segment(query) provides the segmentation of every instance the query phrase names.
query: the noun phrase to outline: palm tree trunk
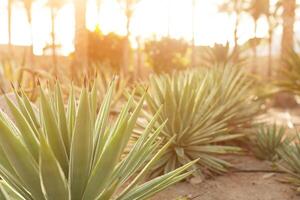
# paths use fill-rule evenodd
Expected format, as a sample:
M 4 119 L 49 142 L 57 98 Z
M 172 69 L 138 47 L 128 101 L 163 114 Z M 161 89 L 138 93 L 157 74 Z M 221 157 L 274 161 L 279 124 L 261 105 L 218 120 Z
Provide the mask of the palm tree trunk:
M 254 27 L 254 41 L 253 46 L 254 44 L 253 49 L 253 54 L 254 52 L 253 57 L 253 73 L 256 73 L 257 69 L 256 70 L 257 66 L 257 20 L 255 20 Z
M 290 53 L 289 52 L 293 49 L 294 45 L 294 30 L 295 16 L 296 4 L 296 0 L 283 0 L 283 18 L 283 31 L 281 45 L 281 54 L 282 58 L 283 58 Z
M 74 70 L 75 66 L 78 70 L 78 67 L 81 67 L 87 74 L 88 68 L 87 70 L 88 64 L 88 36 L 86 28 L 86 0 L 74 0 L 75 6 L 75 56 L 74 61 L 71 67 L 71 73 L 74 79 L 75 78 L 77 77 Z
M 51 35 L 52 41 L 51 45 L 52 51 L 52 58 L 54 70 L 54 74 L 57 75 L 57 62 L 56 49 L 56 45 L 55 28 L 55 8 L 51 7 Z
M 28 23 L 30 27 L 30 35 L 31 39 L 30 54 L 30 64 L 33 64 L 34 62 L 34 51 L 33 47 L 34 49 L 33 42 L 33 33 L 32 24 L 32 20 L 31 5 L 27 7 L 26 5 L 26 11 Z
M 195 14 L 196 0 L 192 0 L 192 52 L 191 59 L 192 67 L 195 67 L 196 64 L 195 61 L 196 54 L 195 49 Z
M 236 16 L 234 28 L 234 48 L 237 48 L 238 44 L 238 32 L 239 18 L 240 12 L 239 14 L 238 8 L 238 4 L 237 0 L 234 0 L 234 9 L 236 13 Z
M 131 2 L 128 0 L 126 2 L 126 16 L 127 20 L 126 25 L 126 39 L 124 47 L 123 58 L 123 67 L 122 67 L 124 74 L 127 74 L 128 72 L 129 66 L 130 60 L 129 62 L 130 56 L 130 40 L 129 42 L 130 36 L 130 28 L 132 13 L 131 6 Z
M 268 44 L 268 73 L 267 73 L 269 78 L 270 76 L 271 78 L 272 72 L 271 70 L 272 66 L 272 51 L 273 35 L 273 30 L 271 26 L 270 16 L 268 16 L 269 31 Z

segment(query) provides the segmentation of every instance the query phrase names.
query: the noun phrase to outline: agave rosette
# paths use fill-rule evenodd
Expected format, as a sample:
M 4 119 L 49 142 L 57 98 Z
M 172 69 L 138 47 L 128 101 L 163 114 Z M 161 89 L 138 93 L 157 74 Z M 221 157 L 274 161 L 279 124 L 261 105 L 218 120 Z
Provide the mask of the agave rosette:
M 285 135 L 286 129 L 285 127 L 276 125 L 277 124 L 272 124 L 274 125 L 262 125 L 258 128 L 257 132 L 251 140 L 252 145 L 252 149 L 256 157 L 263 160 L 273 161 L 277 161 L 281 158 L 280 157 L 278 153 L 278 150 L 284 148 L 285 146 L 290 144 L 293 139 L 292 137 L 289 137 Z
M 192 167 L 197 170 L 197 174 L 203 175 L 205 173 L 210 174 L 227 172 L 227 169 L 233 165 L 216 155 L 221 155 L 241 152 L 240 148 L 234 145 L 228 145 L 229 142 L 236 139 L 244 136 L 251 124 L 252 118 L 257 114 L 259 107 L 258 103 L 254 102 L 251 87 L 253 83 L 249 77 L 245 75 L 242 71 L 232 66 L 227 66 L 223 68 L 204 69 L 197 71 L 175 73 L 172 75 L 166 75 L 154 76 L 150 78 L 150 86 L 146 95 L 147 109 L 144 109 L 144 118 L 150 119 L 158 108 L 162 105 L 162 111 L 159 115 L 156 127 L 163 123 L 167 120 L 166 124 L 162 130 L 162 137 L 160 137 L 163 144 L 168 142 L 171 138 L 175 137 L 171 145 L 164 154 L 158 163 L 153 168 L 153 175 L 169 172 L 180 166 L 194 159 L 199 159 L 197 163 Z M 148 120 L 141 120 L 140 125 L 144 127 L 143 123 Z
M 297 133 L 297 137 L 293 142 L 288 145 L 284 145 L 283 148 L 278 149 L 277 151 L 280 157 L 281 157 L 281 161 L 278 164 L 279 168 L 288 174 L 282 179 L 281 180 L 287 183 L 294 185 L 297 189 L 299 192 L 300 186 L 300 137 L 299 133 Z
M 128 143 L 143 103 L 143 97 L 136 106 L 132 98 L 125 104 L 116 121 L 109 120 L 109 113 L 113 95 L 113 83 L 110 87 L 99 110 L 96 109 L 97 99 L 95 85 L 91 90 L 83 88 L 78 101 L 72 91 L 65 108 L 60 87 L 57 83 L 54 93 L 41 89 L 39 107 L 35 108 L 29 101 L 26 95 L 21 92 L 16 93 L 17 104 L 7 98 L 7 103 L 14 118 L 15 123 L 1 110 L 0 115 L 0 175 L 2 179 L 1 186 L 1 196 L 5 199 L 40 200 L 102 200 L 112 199 L 121 200 L 146 199 L 172 184 L 183 179 L 192 173 L 185 171 L 194 163 L 192 162 L 167 174 L 144 183 L 143 179 L 150 169 L 168 147 L 172 141 L 162 145 L 156 142 L 163 124 L 155 129 L 154 127 L 160 111 L 154 116 L 128 154 L 124 155 L 123 153 Z

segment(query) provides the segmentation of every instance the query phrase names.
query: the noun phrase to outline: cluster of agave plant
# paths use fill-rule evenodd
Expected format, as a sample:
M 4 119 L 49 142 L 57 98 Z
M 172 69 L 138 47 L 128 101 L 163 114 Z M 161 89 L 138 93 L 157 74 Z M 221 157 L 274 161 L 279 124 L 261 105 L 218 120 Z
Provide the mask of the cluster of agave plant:
M 261 102 L 255 97 L 255 80 L 236 66 L 218 67 L 181 72 L 176 72 L 170 75 L 152 75 L 147 85 L 147 90 L 141 83 L 131 92 L 127 92 L 123 101 L 121 111 L 112 113 L 112 109 L 118 102 L 128 81 L 114 80 L 108 84 L 108 77 L 97 79 L 90 83 L 86 82 L 82 88 L 73 86 L 65 92 L 60 83 L 47 87 L 40 86 L 37 103 L 31 103 L 27 94 L 19 88 L 14 90 L 15 100 L 5 97 L 10 113 L 0 112 L 0 199 L 33 200 L 105 200 L 109 199 L 120 200 L 138 200 L 147 199 L 169 186 L 190 176 L 208 176 L 225 173 L 233 165 L 219 155 L 237 154 L 243 151 L 238 143 L 253 130 L 254 118 L 260 111 Z M 294 138 L 285 138 L 284 129 L 275 125 L 270 127 L 262 126 L 252 142 L 255 154 L 264 159 L 274 161 L 280 160 L 280 167 L 289 174 L 287 180 L 300 187 L 300 142 L 293 142 Z
M 294 135 L 286 134 L 286 128 L 282 126 L 274 125 L 261 125 L 258 129 L 257 134 L 251 140 L 253 151 L 256 157 L 260 159 L 270 161 L 276 165 L 272 165 L 283 172 L 285 172 L 287 175 L 280 179 L 282 181 L 294 185 L 298 192 L 299 191 L 300 185 L 300 135 L 297 131 Z

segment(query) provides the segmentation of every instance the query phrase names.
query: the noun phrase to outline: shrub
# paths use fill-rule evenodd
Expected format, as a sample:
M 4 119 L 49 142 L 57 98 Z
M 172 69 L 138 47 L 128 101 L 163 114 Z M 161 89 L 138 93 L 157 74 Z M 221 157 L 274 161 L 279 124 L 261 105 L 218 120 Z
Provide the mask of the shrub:
M 172 70 L 178 69 L 176 70 L 184 69 L 188 66 L 188 62 L 186 58 L 186 56 L 188 49 L 188 45 L 186 41 L 179 39 L 174 39 L 166 37 L 163 38 L 159 40 L 151 40 L 146 42 L 145 47 L 145 52 L 147 55 L 148 61 L 150 65 L 156 73 L 169 72 L 174 71 Z

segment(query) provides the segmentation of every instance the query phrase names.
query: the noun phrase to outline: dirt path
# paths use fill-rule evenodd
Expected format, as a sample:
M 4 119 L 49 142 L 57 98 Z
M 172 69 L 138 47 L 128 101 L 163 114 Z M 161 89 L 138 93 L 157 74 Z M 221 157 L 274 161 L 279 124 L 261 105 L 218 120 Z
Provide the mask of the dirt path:
M 173 186 L 155 196 L 152 200 L 174 200 L 180 197 L 189 197 L 194 200 L 293 200 L 300 199 L 300 196 L 297 196 L 295 191 L 288 185 L 281 183 L 277 180 L 283 174 L 277 174 L 262 172 L 257 172 L 253 173 L 249 172 L 235 172 L 213 178 L 215 179 L 206 180 L 199 184 L 195 185 L 185 182 Z M 244 170 L 271 170 L 269 165 L 265 162 L 259 161 L 251 157 L 234 157 L 236 158 L 231 158 L 233 163 L 235 163 L 238 168 Z
M 277 174 L 262 172 L 246 172 L 240 173 L 232 172 L 225 175 L 216 177 L 213 179 L 206 180 L 199 184 L 195 185 L 185 182 L 179 183 L 160 193 L 153 198 L 153 200 L 175 200 L 181 197 L 190 197 L 186 200 L 190 199 L 195 200 L 296 200 L 300 200 L 300 196 L 296 194 L 296 191 L 292 189 L 290 185 L 284 184 L 278 181 L 279 178 L 283 176 L 283 174 Z M 275 109 L 270 109 L 268 112 L 261 116 L 259 120 L 268 123 L 275 123 L 289 127 L 288 132 L 293 133 L 295 128 L 300 129 L 300 108 L 291 110 Z M 267 162 L 261 161 L 249 156 L 236 157 L 236 156 L 229 159 L 232 164 L 239 169 L 247 171 L 256 170 L 272 170 L 270 166 Z

